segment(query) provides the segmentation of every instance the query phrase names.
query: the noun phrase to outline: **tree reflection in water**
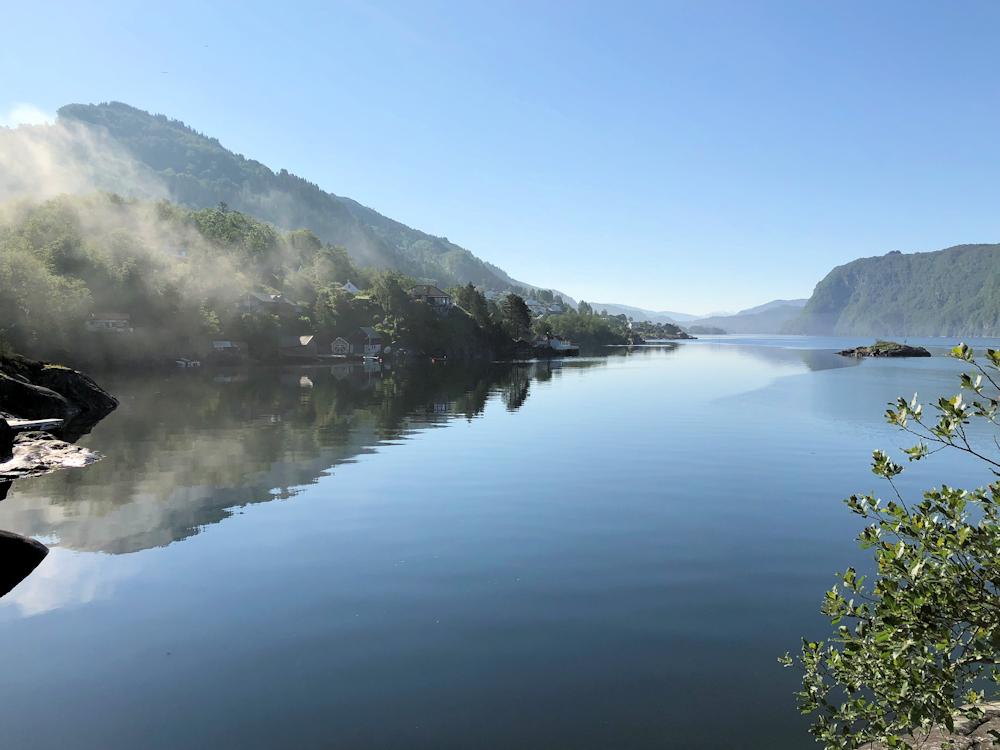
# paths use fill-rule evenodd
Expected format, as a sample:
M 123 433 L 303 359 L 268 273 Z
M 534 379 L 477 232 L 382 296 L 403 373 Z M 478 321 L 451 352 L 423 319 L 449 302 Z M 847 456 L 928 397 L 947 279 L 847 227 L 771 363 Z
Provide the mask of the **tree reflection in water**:
M 455 363 L 382 370 L 376 366 L 344 364 L 290 368 L 253 368 L 235 371 L 191 371 L 105 377 L 108 388 L 121 398 L 121 406 L 82 440 L 107 458 L 81 471 L 65 471 L 16 483 L 8 500 L 0 504 L 0 526 L 26 535 L 57 539 L 61 547 L 118 554 L 167 545 L 191 536 L 247 505 L 291 497 L 338 465 L 375 450 L 379 445 L 403 441 L 415 432 L 456 419 L 477 419 L 493 398 L 514 412 L 528 401 L 531 380 L 549 381 L 565 370 L 584 370 L 606 364 L 603 357 L 576 360 L 472 365 Z

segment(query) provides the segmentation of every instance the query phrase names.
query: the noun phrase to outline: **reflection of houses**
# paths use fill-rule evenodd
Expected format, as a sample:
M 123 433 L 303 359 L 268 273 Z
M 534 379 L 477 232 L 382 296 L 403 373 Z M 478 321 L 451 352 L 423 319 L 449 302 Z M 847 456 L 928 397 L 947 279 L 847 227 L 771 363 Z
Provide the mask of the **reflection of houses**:
M 240 302 L 240 310 L 244 312 L 262 312 L 279 316 L 286 319 L 298 317 L 303 311 L 300 306 L 288 300 L 281 295 L 261 292 L 251 292 L 243 297 Z
M 295 359 L 314 359 L 317 355 L 317 348 L 314 335 L 304 335 L 300 336 L 284 336 L 279 339 L 279 353 L 282 358 Z
M 85 324 L 86 330 L 92 332 L 109 333 L 131 333 L 133 330 L 131 326 L 129 314 L 121 313 L 93 313 Z
M 376 357 L 381 354 L 383 346 L 383 340 L 381 334 L 371 327 L 361 327 L 356 335 L 352 337 L 353 353 L 367 357 Z
M 434 285 L 417 285 L 410 289 L 409 294 L 413 300 L 423 302 L 436 309 L 446 309 L 451 307 L 453 303 L 452 297 Z

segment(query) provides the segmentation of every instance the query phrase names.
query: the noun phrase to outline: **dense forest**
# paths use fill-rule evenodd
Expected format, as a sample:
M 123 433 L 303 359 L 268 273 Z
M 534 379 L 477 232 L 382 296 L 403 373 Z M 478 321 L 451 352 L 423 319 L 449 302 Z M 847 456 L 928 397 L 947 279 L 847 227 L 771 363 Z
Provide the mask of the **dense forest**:
M 884 256 L 859 259 L 834 269 L 820 282 L 800 315 L 785 325 L 787 333 L 853 335 L 1000 336 L 1000 245 L 962 245 L 934 252 L 907 254 L 892 252 Z
M 222 203 L 286 229 L 307 228 L 323 241 L 346 248 L 353 260 L 363 267 L 392 269 L 413 277 L 436 279 L 439 284 L 450 285 L 470 282 L 488 289 L 504 290 L 515 284 L 502 270 L 483 261 L 446 238 L 431 236 L 388 218 L 348 198 L 334 195 L 283 169 L 276 172 L 261 163 L 227 150 L 218 140 L 201 134 L 179 121 L 152 114 L 118 102 L 95 105 L 71 104 L 59 109 L 60 120 L 91 127 L 120 146 L 164 182 L 173 201 L 192 208 L 205 208 Z

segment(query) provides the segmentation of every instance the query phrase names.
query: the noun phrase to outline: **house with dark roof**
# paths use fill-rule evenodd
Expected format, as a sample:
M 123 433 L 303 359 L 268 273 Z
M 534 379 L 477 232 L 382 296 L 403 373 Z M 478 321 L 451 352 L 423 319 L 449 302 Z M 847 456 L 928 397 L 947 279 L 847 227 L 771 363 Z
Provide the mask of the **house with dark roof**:
M 361 327 L 351 339 L 350 342 L 353 348 L 353 353 L 361 355 L 365 357 L 377 357 L 382 353 L 383 345 L 383 337 L 379 332 L 370 327 Z
M 240 310 L 244 312 L 263 312 L 276 315 L 286 319 L 296 318 L 304 312 L 303 308 L 287 299 L 283 295 L 264 292 L 250 292 L 242 298 L 239 305 Z
M 436 309 L 449 309 L 453 304 L 453 300 L 451 296 L 434 285 L 425 284 L 415 286 L 408 291 L 411 298 L 416 301 L 423 302 Z
M 243 341 L 227 340 L 211 340 L 208 349 L 204 356 L 207 358 L 217 362 L 235 362 L 245 360 L 249 353 L 249 348 L 247 342 Z
M 317 348 L 314 335 L 303 335 L 299 336 L 282 336 L 279 340 L 279 353 L 282 358 L 295 359 L 315 359 L 317 355 Z

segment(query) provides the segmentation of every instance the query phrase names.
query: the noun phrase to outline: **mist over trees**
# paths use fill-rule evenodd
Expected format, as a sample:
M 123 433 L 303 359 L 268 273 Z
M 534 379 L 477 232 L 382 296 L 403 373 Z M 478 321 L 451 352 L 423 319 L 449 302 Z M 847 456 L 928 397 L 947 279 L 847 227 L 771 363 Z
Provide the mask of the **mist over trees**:
M 62 109 L 58 123 L 0 130 L 0 345 L 32 355 L 81 363 L 150 362 L 183 357 L 200 358 L 215 339 L 246 342 L 253 358 L 274 359 L 290 336 L 317 335 L 326 341 L 373 326 L 386 341 L 435 355 L 481 356 L 509 351 L 515 340 L 527 340 L 537 333 L 562 335 L 586 346 L 626 342 L 627 320 L 594 316 L 585 304 L 580 316 L 556 292 L 524 286 L 449 241 L 412 230 L 350 200 L 326 193 L 304 180 L 227 151 L 218 142 L 168 118 L 115 103 L 98 106 L 71 105 Z M 410 299 L 409 288 L 428 281 L 453 290 L 457 305 L 444 316 Z M 94 336 L 89 324 L 105 315 L 118 320 L 128 337 Z M 348 281 L 366 293 L 355 296 L 343 288 Z M 255 304 L 254 295 L 274 303 Z
M 484 356 L 510 351 L 514 340 L 531 338 L 533 318 L 523 298 L 510 292 L 498 305 L 471 284 L 453 289 L 457 305 L 444 314 L 410 298 L 409 290 L 419 281 L 395 271 L 360 268 L 343 248 L 324 243 L 309 230 L 283 231 L 224 205 L 195 211 L 163 200 L 155 202 L 128 200 L 114 194 L 100 193 L 7 205 L 0 216 L 0 338 L 7 347 L 36 356 L 80 362 L 148 362 L 202 354 L 212 338 L 246 341 L 254 358 L 277 358 L 282 337 L 318 334 L 323 340 L 352 335 L 362 326 L 374 327 L 389 341 L 435 356 Z M 587 344 L 624 343 L 621 321 L 569 312 L 551 316 L 552 330 Z M 87 320 L 109 314 L 127 317 L 130 336 L 87 335 Z M 275 295 L 290 313 L 281 314 L 244 303 L 254 294 Z M 368 293 L 354 296 L 343 288 L 348 281 Z
M 218 140 L 200 133 L 181 122 L 161 115 L 154 115 L 116 101 L 99 105 L 71 104 L 59 109 L 60 123 L 110 143 L 131 158 L 140 169 L 158 180 L 172 201 L 195 208 L 224 204 L 285 229 L 308 228 L 325 242 L 346 248 L 354 261 L 365 267 L 391 269 L 415 278 L 431 278 L 445 286 L 469 282 L 492 289 L 504 289 L 515 283 L 502 271 L 449 240 L 412 229 L 350 199 L 324 191 L 316 185 L 283 169 L 274 171 L 262 163 L 227 150 Z M 122 190 L 113 186 L 103 186 L 107 189 Z
M 141 335 L 127 337 L 135 356 L 150 355 L 158 349 L 181 351 L 195 346 L 195 339 L 226 334 L 251 340 L 303 332 L 313 317 L 329 322 L 340 313 L 337 282 L 367 283 L 368 275 L 356 267 L 342 248 L 326 246 L 309 232 L 285 232 L 224 206 L 194 211 L 163 201 L 154 203 L 126 200 L 110 193 L 81 196 L 64 196 L 36 204 L 22 203 L 6 207 L 0 218 L 0 334 L 9 345 L 24 351 L 53 355 L 80 347 L 85 321 L 94 313 L 125 313 Z M 282 320 L 238 309 L 241 297 L 258 289 L 289 292 L 304 304 L 302 319 Z

